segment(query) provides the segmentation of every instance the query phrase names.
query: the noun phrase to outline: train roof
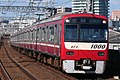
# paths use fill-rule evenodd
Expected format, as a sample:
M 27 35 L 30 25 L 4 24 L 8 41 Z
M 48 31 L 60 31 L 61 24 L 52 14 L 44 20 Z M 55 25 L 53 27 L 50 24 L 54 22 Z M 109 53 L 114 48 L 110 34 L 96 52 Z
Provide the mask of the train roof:
M 71 12 L 67 12 L 63 13 L 57 14 L 51 17 L 41 20 L 38 22 L 37 22 L 30 26 L 25 28 L 22 30 L 14 34 L 18 34 L 32 29 L 34 25 L 35 27 L 37 24 L 41 24 L 54 21 L 59 20 L 61 20 L 63 16 L 69 17 L 70 15 L 72 17 L 77 16 L 86 17 L 84 16 L 91 17 L 99 18 L 108 19 L 104 16 L 97 15 L 95 14 L 83 13 L 77 14 L 73 14 Z
M 63 16 L 69 14 L 73 14 L 70 12 L 66 12 L 64 13 L 60 13 L 55 15 L 51 17 L 49 17 L 38 22 L 38 23 L 42 23 L 40 24 L 53 21 L 62 19 Z
M 67 13 L 56 14 L 55 16 L 51 17 L 50 17 L 47 19 L 43 20 L 37 23 L 43 24 L 41 23 L 44 23 L 49 22 L 62 19 L 63 16 L 69 17 L 68 16 L 72 17 L 77 16 L 86 17 L 84 16 L 91 17 L 100 18 L 107 19 L 107 17 L 100 15 L 87 13 L 82 13 L 78 14 L 80 13 L 76 14 L 73 14 L 69 12 L 65 12 Z

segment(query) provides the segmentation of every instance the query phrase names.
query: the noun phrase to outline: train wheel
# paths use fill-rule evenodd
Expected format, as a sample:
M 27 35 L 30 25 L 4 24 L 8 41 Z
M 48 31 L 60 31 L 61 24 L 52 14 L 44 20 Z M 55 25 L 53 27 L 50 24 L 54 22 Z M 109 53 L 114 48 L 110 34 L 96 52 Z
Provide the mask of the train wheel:
M 40 54 L 38 54 L 37 60 L 40 62 Z
M 43 62 L 44 60 L 43 59 L 43 55 L 41 53 L 40 58 L 40 62 L 44 63 Z
M 51 58 L 51 65 L 54 66 L 54 60 L 55 59 Z
M 38 61 L 38 53 L 35 53 L 35 60 Z
M 28 55 L 30 58 L 32 56 L 32 52 L 30 51 Z
M 35 59 L 36 58 L 36 54 L 33 50 L 33 58 Z
M 47 60 L 47 63 L 51 65 L 52 65 L 52 58 L 50 56 Z
M 45 55 L 43 58 L 44 63 L 46 64 L 47 63 L 47 59 Z
M 57 68 L 59 68 L 59 61 L 56 57 L 54 60 L 54 66 Z
M 24 54 L 28 56 L 30 55 L 30 51 L 29 50 L 27 51 L 24 49 L 23 55 Z
M 33 54 L 35 53 L 31 52 L 31 56 L 33 59 Z

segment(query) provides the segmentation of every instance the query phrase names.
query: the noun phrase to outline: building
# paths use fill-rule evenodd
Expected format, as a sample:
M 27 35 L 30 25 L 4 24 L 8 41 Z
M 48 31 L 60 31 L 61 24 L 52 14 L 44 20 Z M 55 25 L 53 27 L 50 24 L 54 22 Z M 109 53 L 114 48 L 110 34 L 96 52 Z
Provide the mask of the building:
M 91 13 L 103 15 L 107 17 L 108 17 L 109 9 L 109 0 L 72 0 L 72 12 L 75 13 L 82 12 L 87 11 L 85 12 Z
M 112 17 L 111 17 L 113 21 L 119 21 L 120 19 L 120 10 L 113 10 L 112 13 Z
M 10 21 L 8 24 L 7 21 L 1 21 L 0 26 L 0 34 L 12 34 L 20 30 L 26 28 L 24 27 L 29 27 L 31 25 L 35 22 L 36 22 L 37 18 L 31 18 L 33 17 L 24 19 L 19 18 L 15 18 L 17 19 Z
M 113 10 L 111 16 L 109 20 L 110 21 L 112 22 L 112 26 L 113 28 L 117 28 L 120 29 L 120 10 Z
M 72 10 L 72 9 L 68 7 L 59 7 L 61 8 L 57 8 L 57 13 L 58 13 L 71 12 Z

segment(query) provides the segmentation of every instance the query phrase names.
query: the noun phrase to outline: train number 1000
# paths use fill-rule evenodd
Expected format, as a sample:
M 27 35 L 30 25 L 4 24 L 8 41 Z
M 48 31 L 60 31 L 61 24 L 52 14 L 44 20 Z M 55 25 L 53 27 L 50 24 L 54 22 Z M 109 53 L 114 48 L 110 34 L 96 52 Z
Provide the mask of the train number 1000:
M 101 45 L 96 44 L 92 44 L 91 49 L 105 49 L 106 45 L 103 45 L 99 44 Z

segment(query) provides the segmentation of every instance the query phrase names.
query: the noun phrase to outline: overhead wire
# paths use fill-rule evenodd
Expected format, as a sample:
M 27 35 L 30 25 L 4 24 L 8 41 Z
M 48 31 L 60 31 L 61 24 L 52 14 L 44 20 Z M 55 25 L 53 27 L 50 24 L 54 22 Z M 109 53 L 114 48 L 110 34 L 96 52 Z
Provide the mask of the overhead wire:
M 15 0 L 11 3 L 10 2 L 10 0 L 7 2 L 11 4 L 8 5 L 8 6 L 12 6 L 17 0 Z

